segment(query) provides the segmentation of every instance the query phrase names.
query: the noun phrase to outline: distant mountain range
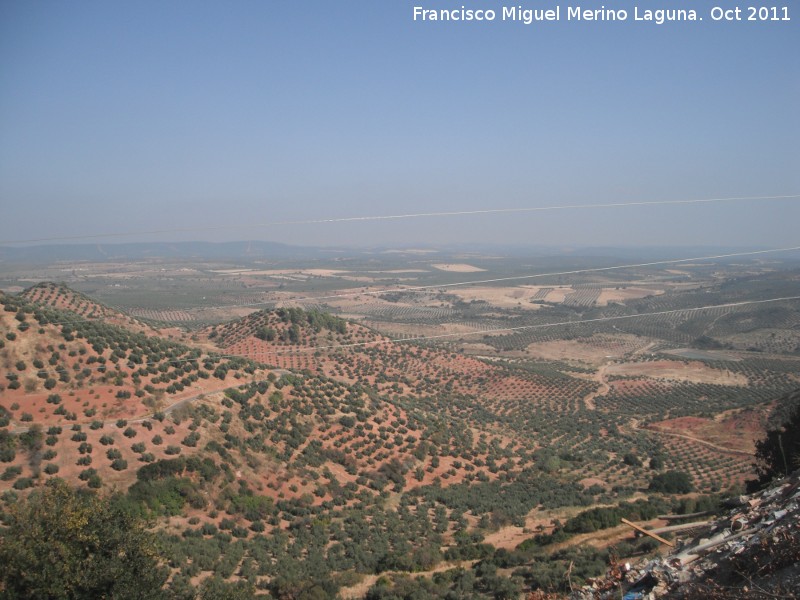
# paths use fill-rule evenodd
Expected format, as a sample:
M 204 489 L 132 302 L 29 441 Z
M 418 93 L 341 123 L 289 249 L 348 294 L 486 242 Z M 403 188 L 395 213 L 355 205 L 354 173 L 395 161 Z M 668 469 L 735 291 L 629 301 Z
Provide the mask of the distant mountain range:
M 75 244 L 42 245 L 23 247 L 0 247 L 0 260 L 7 262 L 17 262 L 44 263 L 65 260 L 105 261 L 110 260 L 138 260 L 150 258 L 203 259 L 315 257 L 331 254 L 330 250 L 259 241 L 218 243 L 206 242 L 167 242 Z

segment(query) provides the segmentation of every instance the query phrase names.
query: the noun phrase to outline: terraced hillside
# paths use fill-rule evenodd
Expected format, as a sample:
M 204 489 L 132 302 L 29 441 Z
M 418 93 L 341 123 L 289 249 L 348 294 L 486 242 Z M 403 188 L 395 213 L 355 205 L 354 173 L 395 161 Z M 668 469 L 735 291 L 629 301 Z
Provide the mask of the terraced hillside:
M 648 494 L 669 510 L 673 501 L 647 489 L 655 479 L 680 471 L 700 493 L 735 488 L 752 473 L 747 447 L 726 447 L 725 431 L 747 432 L 752 442 L 768 416 L 770 400 L 796 384 L 795 357 L 776 355 L 703 361 L 652 352 L 657 339 L 607 332 L 573 339 L 585 360 L 559 360 L 553 347 L 542 346 L 536 355 L 465 355 L 455 348 L 390 339 L 366 327 L 318 311 L 289 308 L 263 311 L 201 331 L 194 347 L 140 331 L 138 323 L 114 325 L 53 306 L 58 287 L 43 286 L 18 296 L 0 295 L 0 359 L 3 367 L 0 382 L 0 489 L 6 508 L 57 478 L 104 493 L 117 490 L 124 510 L 153 518 L 171 568 L 167 586 L 177 594 L 203 581 L 286 597 L 364 593 L 378 573 L 467 568 L 469 588 L 478 595 L 496 595 L 503 589 L 563 589 L 563 582 L 495 575 L 470 562 L 525 544 L 518 565 L 537 565 L 559 533 L 558 521 L 592 505 L 612 505 Z M 556 555 L 550 558 L 583 565 L 584 578 L 604 567 L 601 553 Z M 463 585 L 452 579 L 444 587 Z
M 101 320 L 106 324 L 118 325 L 130 330 L 137 331 L 151 335 L 158 335 L 157 330 L 150 326 L 124 313 L 109 307 L 65 285 L 48 282 L 42 282 L 24 291 L 20 296 L 35 304 L 54 308 L 83 317 L 88 320 Z

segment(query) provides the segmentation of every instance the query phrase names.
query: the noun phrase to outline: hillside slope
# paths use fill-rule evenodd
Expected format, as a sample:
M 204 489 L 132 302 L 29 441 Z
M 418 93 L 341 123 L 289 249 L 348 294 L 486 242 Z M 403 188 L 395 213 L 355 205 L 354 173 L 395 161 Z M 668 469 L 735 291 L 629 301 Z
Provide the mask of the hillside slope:
M 582 565 L 581 578 L 600 572 L 603 552 L 549 548 L 560 521 L 591 505 L 614 506 L 627 499 L 662 495 L 647 489 L 654 477 L 676 470 L 696 473 L 686 478 L 699 486 L 727 471 L 732 486 L 744 476 L 729 465 L 748 465 L 747 458 L 699 452 L 690 440 L 672 447 L 659 432 L 640 427 L 625 411 L 634 401 L 647 406 L 640 375 L 607 381 L 566 363 L 520 363 L 459 355 L 446 348 L 392 340 L 362 326 L 317 312 L 292 309 L 264 311 L 206 330 L 194 347 L 53 307 L 46 287 L 30 301 L 24 296 L 0 296 L 0 461 L 2 502 L 14 502 L 57 478 L 107 494 L 116 491 L 126 510 L 156 522 L 171 569 L 174 590 L 216 576 L 230 582 L 244 581 L 278 596 L 333 595 L 370 575 L 469 567 L 473 593 L 489 596 L 507 588 L 564 587 L 537 572 L 543 556 L 554 556 L 553 569 L 573 561 Z M 723 408 L 737 415 L 746 395 L 765 394 L 784 382 L 779 371 L 766 378 L 732 377 L 730 384 L 701 387 L 708 399 L 691 402 L 687 385 L 666 380 L 654 387 L 664 404 L 649 407 L 653 418 Z M 502 577 L 469 561 L 490 560 L 495 566 L 509 562 L 508 551 L 528 570 L 522 580 L 508 572 Z M 453 591 L 455 579 L 435 584 Z

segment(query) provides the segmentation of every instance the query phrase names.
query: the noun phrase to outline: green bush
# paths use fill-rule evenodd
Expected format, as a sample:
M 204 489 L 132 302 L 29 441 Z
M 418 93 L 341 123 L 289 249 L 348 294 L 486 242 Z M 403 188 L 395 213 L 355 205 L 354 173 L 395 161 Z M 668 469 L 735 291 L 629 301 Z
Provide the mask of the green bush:
M 769 430 L 764 438 L 756 443 L 756 468 L 758 479 L 748 482 L 748 489 L 753 491 L 765 485 L 775 478 L 788 476 L 794 470 L 800 467 L 800 391 L 796 391 L 779 400 L 779 406 L 794 405 L 785 421 L 781 426 Z
M 13 485 L 13 489 L 22 490 L 29 488 L 33 486 L 33 479 L 26 477 L 18 478 Z
M 53 480 L 40 492 L 12 507 L 8 529 L 0 548 L 0 587 L 7 598 L 147 598 L 157 600 L 167 597 L 163 588 L 169 571 L 159 565 L 154 540 L 141 524 L 106 500 L 95 495 L 78 493 L 59 480 Z M 58 548 L 58 560 L 53 559 L 53 548 Z
M 693 486 L 690 475 L 684 472 L 674 471 L 668 471 L 664 473 L 655 475 L 651 481 L 648 489 L 654 492 L 668 494 L 682 494 L 689 493 L 693 490 Z
M 0 474 L 0 480 L 5 481 L 9 481 L 16 478 L 21 474 L 22 470 L 21 466 L 8 466 L 5 470 L 1 476 Z

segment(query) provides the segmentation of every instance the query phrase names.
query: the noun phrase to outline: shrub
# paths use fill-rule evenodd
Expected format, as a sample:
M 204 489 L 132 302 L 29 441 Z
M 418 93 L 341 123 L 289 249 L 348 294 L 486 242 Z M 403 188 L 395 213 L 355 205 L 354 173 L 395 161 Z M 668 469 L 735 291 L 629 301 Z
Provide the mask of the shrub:
M 97 470 L 93 468 L 89 468 L 84 470 L 78 475 L 79 479 L 83 481 L 87 481 L 91 476 L 97 474 Z
M 127 469 L 128 465 L 124 459 L 118 458 L 111 463 L 111 468 L 117 471 L 121 471 Z
M 261 533 L 265 531 L 265 526 L 263 522 L 261 521 L 253 521 L 250 526 L 250 530 L 257 533 Z
M 14 484 L 13 483 L 13 488 L 19 490 L 23 490 L 29 488 L 33 486 L 33 482 L 31 478 L 24 477 L 16 480 Z
M 766 484 L 774 478 L 786 476 L 800 466 L 800 403 L 797 403 L 786 421 L 778 428 L 769 430 L 764 438 L 756 443 L 756 471 L 759 479 L 748 482 L 748 489 L 753 490 Z M 780 400 L 779 404 L 789 404 L 800 400 L 800 392 L 795 392 Z
M 8 466 L 5 470 L 1 476 L 0 474 L 0 480 L 4 481 L 8 481 L 15 478 L 22 473 L 22 469 L 20 466 Z
M 198 441 L 199 441 L 200 437 L 199 433 L 193 432 L 188 435 L 182 440 L 182 444 L 188 447 L 196 447 Z
M 138 521 L 118 507 L 95 495 L 77 492 L 64 483 L 56 480 L 47 484 L 40 494 L 32 495 L 13 509 L 13 518 L 0 549 L 0 587 L 8 598 L 165 598 L 162 588 L 169 573 L 158 562 L 153 538 Z M 53 560 L 53 549 L 57 549 L 58 560 Z
M 623 460 L 624 464 L 631 466 L 637 467 L 641 467 L 642 463 L 638 456 L 635 453 L 629 452 L 624 455 Z
M 667 471 L 667 472 L 655 475 L 651 481 L 649 489 L 651 491 L 668 494 L 679 494 L 690 493 L 693 489 L 691 478 L 688 473 L 677 471 Z

